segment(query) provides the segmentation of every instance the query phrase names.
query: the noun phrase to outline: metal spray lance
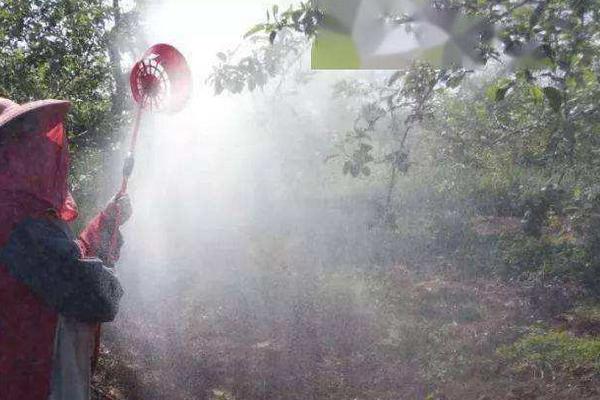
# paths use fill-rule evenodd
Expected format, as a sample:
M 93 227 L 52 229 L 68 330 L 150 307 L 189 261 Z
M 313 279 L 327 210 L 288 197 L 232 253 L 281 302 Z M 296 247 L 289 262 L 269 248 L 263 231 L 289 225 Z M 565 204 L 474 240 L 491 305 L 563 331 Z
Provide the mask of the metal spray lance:
M 191 72 L 185 59 L 181 53 L 171 45 L 165 44 L 156 44 L 149 48 L 133 67 L 130 74 L 130 85 L 133 98 L 136 104 L 136 115 L 129 150 L 124 163 L 121 187 L 115 198 L 118 199 L 126 193 L 129 179 L 133 170 L 135 149 L 137 142 L 141 118 L 144 111 L 171 113 L 175 113 L 181 110 L 186 104 L 192 92 L 192 83 Z M 116 247 L 117 233 L 121 220 L 120 210 L 117 206 L 115 226 L 111 236 L 110 246 L 112 252 Z

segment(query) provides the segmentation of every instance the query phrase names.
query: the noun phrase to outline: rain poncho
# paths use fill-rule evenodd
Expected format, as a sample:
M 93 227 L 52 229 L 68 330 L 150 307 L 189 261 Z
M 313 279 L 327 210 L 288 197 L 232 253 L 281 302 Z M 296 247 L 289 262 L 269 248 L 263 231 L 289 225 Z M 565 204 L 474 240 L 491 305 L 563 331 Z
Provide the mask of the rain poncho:
M 85 378 L 85 367 L 89 370 L 92 360 L 87 360 L 81 365 L 81 352 L 77 353 L 79 335 L 96 347 L 97 354 L 99 323 L 114 318 L 122 290 L 112 271 L 104 265 L 113 264 L 118 257 L 118 248 L 111 248 L 115 220 L 114 203 L 92 220 L 77 239 L 73 238 L 67 223 L 77 218 L 76 206 L 68 189 L 68 148 L 63 124 L 68 102 L 34 111 L 39 113 L 40 128 L 34 133 L 18 134 L 13 138 L 0 137 L 0 400 L 45 400 L 49 398 L 52 384 L 56 385 L 57 376 L 65 382 L 69 382 L 69 374 L 79 374 Z M 81 394 L 61 394 L 58 398 L 80 399 Z M 58 219 L 48 217 L 48 210 L 53 210 Z M 81 393 L 89 394 L 89 387 L 81 388 Z M 90 357 L 94 356 L 93 347 L 89 352 Z

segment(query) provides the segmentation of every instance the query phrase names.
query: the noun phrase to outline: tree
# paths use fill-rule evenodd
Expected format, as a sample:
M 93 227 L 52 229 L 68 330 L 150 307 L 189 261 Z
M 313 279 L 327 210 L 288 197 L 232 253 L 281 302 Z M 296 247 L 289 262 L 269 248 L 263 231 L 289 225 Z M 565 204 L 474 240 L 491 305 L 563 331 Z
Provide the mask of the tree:
M 597 92 L 598 65 L 595 60 L 599 52 L 597 38 L 600 33 L 600 2 L 543 0 L 525 0 L 518 2 L 503 0 L 484 2 L 473 0 L 441 0 L 429 2 L 429 6 L 436 12 L 475 15 L 492 25 L 499 27 L 497 36 L 501 45 L 493 46 L 489 37 L 482 36 L 478 47 L 483 61 L 498 60 L 507 65 L 498 75 L 498 79 L 482 89 L 498 106 L 490 105 L 495 129 L 502 132 L 491 138 L 486 134 L 487 146 L 507 141 L 519 134 L 543 127 L 548 134 L 544 150 L 536 155 L 538 162 L 548 163 L 552 159 L 557 167 L 566 161 L 572 164 L 576 157 L 592 158 L 597 146 L 590 124 L 598 119 Z M 456 67 L 436 68 L 417 62 L 411 67 L 393 74 L 375 90 L 381 95 L 375 100 L 369 99 L 358 111 L 355 129 L 348 136 L 346 142 L 355 142 L 355 149 L 343 152 L 343 172 L 354 176 L 370 175 L 370 163 L 387 162 L 390 166 L 390 188 L 393 188 L 397 172 L 405 173 L 410 165 L 407 139 L 415 124 L 420 124 L 432 115 L 431 104 L 444 95 L 445 90 L 458 88 L 470 71 Z M 323 26 L 332 23 L 315 0 L 280 13 L 276 5 L 267 16 L 267 21 L 254 26 L 245 37 L 264 36 L 272 43 L 283 33 L 290 31 L 299 32 L 311 42 Z M 369 143 L 372 135 L 382 131 L 375 126 L 387 120 L 389 124 L 385 132 L 394 131 L 399 141 L 380 161 L 370 154 L 374 146 Z M 502 105 L 513 93 L 527 91 L 528 96 L 516 102 L 542 106 L 546 111 L 536 119 L 525 116 L 526 110 Z M 232 68 L 224 58 L 213 76 L 218 76 L 219 80 L 212 79 L 218 93 L 228 88 L 217 84 L 228 79 L 234 71 L 240 77 L 240 68 Z M 248 58 L 245 63 L 262 65 L 269 62 Z M 400 24 L 410 24 L 411 18 L 398 19 Z M 473 143 L 484 144 L 478 139 L 463 138 Z M 242 82 L 233 92 L 240 92 L 244 87 Z M 404 121 L 398 121 L 399 115 L 403 115 Z
M 138 6 L 127 12 L 123 12 L 118 0 L 113 0 L 111 5 L 102 0 L 82 1 L 72 0 L 0 0 L 0 68 L 3 72 L 0 78 L 0 95 L 21 102 L 47 98 L 69 99 L 73 105 L 67 125 L 74 157 L 73 169 L 78 173 L 72 176 L 74 188 L 85 201 L 90 200 L 96 189 L 92 177 L 105 161 L 105 156 L 119 139 L 119 126 L 130 119 L 130 111 L 126 104 L 127 95 L 125 72 L 121 63 L 121 55 L 128 52 L 135 57 L 144 47 Z

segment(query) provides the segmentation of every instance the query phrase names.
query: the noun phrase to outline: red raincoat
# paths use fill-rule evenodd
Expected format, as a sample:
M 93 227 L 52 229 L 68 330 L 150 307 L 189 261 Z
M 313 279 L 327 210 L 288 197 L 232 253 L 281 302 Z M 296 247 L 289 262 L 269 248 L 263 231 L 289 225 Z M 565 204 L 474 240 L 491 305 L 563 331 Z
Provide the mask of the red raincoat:
M 57 211 L 59 218 L 65 221 L 73 221 L 77 216 L 77 208 L 69 191 L 67 182 L 69 166 L 68 149 L 63 123 L 64 115 L 69 107 L 66 103 L 61 111 L 54 108 L 51 112 L 40 113 L 43 127 L 37 134 L 23 135 L 3 145 L 0 137 L 0 247 L 6 243 L 13 228 L 26 217 L 43 215 L 51 208 Z M 26 286 L 13 278 L 4 266 L 0 264 L 0 400 L 46 400 L 49 395 L 52 367 L 54 338 L 58 316 L 57 312 L 48 306 Z M 79 237 L 78 243 L 84 258 L 98 255 L 110 224 L 106 209 L 92 220 Z M 118 256 L 118 249 L 109 251 L 111 260 L 104 261 L 114 262 Z

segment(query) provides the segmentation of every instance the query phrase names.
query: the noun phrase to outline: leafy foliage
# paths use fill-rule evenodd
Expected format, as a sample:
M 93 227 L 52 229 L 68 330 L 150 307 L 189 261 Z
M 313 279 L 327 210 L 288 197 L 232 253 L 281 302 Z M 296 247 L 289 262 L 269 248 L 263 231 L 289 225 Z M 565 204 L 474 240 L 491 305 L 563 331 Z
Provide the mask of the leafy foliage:
M 323 12 L 312 2 L 300 2 L 298 6 L 291 6 L 285 11 L 280 14 L 278 5 L 273 5 L 271 14 L 267 9 L 267 19 L 266 23 L 257 24 L 248 31 L 244 36 L 245 39 L 260 32 L 267 33 L 270 41 L 272 44 L 279 31 L 288 28 L 304 34 L 309 38 L 314 36 L 319 26 L 322 22 L 324 18 Z
M 279 32 L 278 39 L 261 37 L 253 38 L 254 46 L 249 50 L 249 54 L 239 56 L 237 51 L 220 52 L 216 55 L 219 61 L 206 81 L 213 86 L 215 95 L 219 95 L 225 91 L 236 94 L 241 92 L 245 89 L 252 91 L 264 88 L 270 79 L 292 69 L 303 55 L 306 44 L 303 39 L 289 30 Z
M 600 11 L 600 6 L 597 2 L 529 0 L 516 3 L 508 0 L 489 1 L 447 1 L 431 2 L 431 7 L 438 9 L 452 9 L 458 12 L 478 15 L 499 26 L 499 37 L 502 44 L 498 48 L 489 47 L 487 59 L 499 59 L 501 53 L 511 58 L 511 67 L 499 81 L 488 88 L 487 93 L 490 99 L 500 102 L 519 88 L 526 88 L 535 105 L 540 105 L 545 98 L 549 108 L 559 115 L 547 147 L 552 157 L 572 157 L 578 140 L 573 133 L 574 126 L 581 117 L 589 118 L 595 111 L 595 107 L 575 107 L 581 89 L 597 82 L 592 56 L 598 53 L 598 45 L 594 39 L 600 32 L 596 17 Z M 396 91 L 387 94 L 388 108 L 384 109 L 387 117 L 393 118 L 393 114 L 402 106 L 412 107 L 404 122 L 412 124 L 423 121 L 427 114 L 427 103 L 436 101 L 436 86 L 446 78 L 449 89 L 457 87 L 465 76 L 466 71 L 436 71 L 418 63 L 411 69 L 393 74 L 389 81 L 393 89 L 395 83 Z M 247 37 L 261 32 L 268 35 L 271 40 L 283 29 L 292 29 L 305 34 L 311 38 L 325 18 L 315 2 L 301 4 L 298 9 L 291 8 L 279 17 L 277 6 L 272 11 L 274 21 L 270 21 L 271 13 L 267 12 L 267 23 L 256 25 L 249 31 Z M 394 164 L 402 163 L 400 170 L 405 169 L 407 150 L 398 148 L 402 153 L 386 158 L 395 172 Z M 218 78 L 213 80 L 217 94 L 221 92 L 224 78 L 228 73 L 239 74 L 237 69 L 222 68 Z M 362 162 L 344 163 L 344 172 L 359 171 L 362 167 Z M 243 86 L 238 83 L 244 80 L 239 78 L 232 91 L 239 92 Z M 365 137 L 360 133 L 354 136 L 361 140 Z M 438 76 L 433 82 L 431 73 Z M 486 44 L 486 38 L 482 37 L 482 45 Z M 372 126 L 367 120 L 367 129 Z M 401 148 L 406 143 L 401 139 Z M 412 128 L 404 128 L 407 133 Z
M 5 96 L 20 102 L 36 99 L 51 98 L 64 98 L 71 99 L 75 105 L 70 122 L 73 133 L 78 134 L 97 124 L 110 107 L 110 95 L 112 88 L 109 59 L 106 50 L 107 42 L 105 25 L 111 19 L 111 10 L 101 1 L 77 4 L 71 1 L 42 2 L 4 1 L 0 9 L 0 65 L 3 71 L 0 83 L 0 92 Z
M 245 88 L 250 91 L 264 87 L 269 79 L 287 71 L 297 62 L 308 48 L 308 43 L 303 39 L 313 37 L 323 17 L 323 13 L 308 2 L 301 2 L 297 7 L 291 6 L 284 12 L 280 12 L 279 7 L 275 5 L 266 12 L 267 20 L 252 27 L 243 37 L 252 41 L 253 45 L 249 54 L 236 58 L 236 51 L 222 52 L 217 53 L 219 64 L 213 68 L 213 72 L 207 80 L 214 88 L 215 95 L 220 95 L 225 89 L 231 93 L 240 93 Z
M 90 207 L 99 185 L 97 179 L 103 178 L 96 172 L 102 169 L 105 157 L 118 145 L 121 123 L 129 121 L 125 72 L 121 63 L 121 56 L 128 53 L 136 56 L 145 46 L 137 7 L 123 13 L 118 1 L 113 1 L 111 5 L 105 1 L 43 0 L 30 1 L 4 0 L 0 2 L 0 68 L 3 72 L 0 76 L 0 95 L 21 102 L 50 98 L 69 99 L 73 106 L 68 116 L 67 127 L 71 141 L 71 149 L 74 156 L 72 180 L 72 186 L 77 193 L 84 210 Z

